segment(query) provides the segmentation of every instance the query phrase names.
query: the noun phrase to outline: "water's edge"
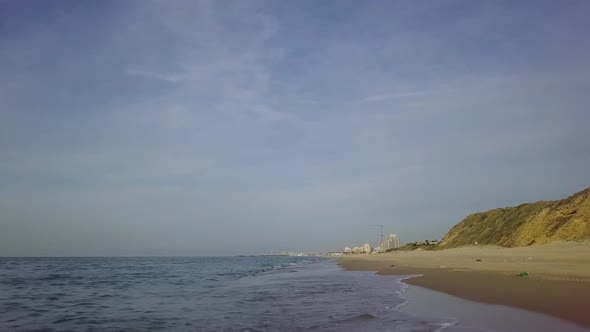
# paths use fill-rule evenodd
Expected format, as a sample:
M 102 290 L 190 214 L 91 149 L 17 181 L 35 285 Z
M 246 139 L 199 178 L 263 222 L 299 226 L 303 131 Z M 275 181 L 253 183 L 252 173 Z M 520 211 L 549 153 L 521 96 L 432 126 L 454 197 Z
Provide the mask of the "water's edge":
M 131 258 L 0 258 L 0 331 L 7 331 L 206 331 L 395 331 L 545 331 L 547 326 L 553 330 L 578 332 L 574 325 L 546 316 L 506 307 L 481 304 L 404 283 L 413 276 L 395 276 L 379 275 L 371 271 L 347 271 L 330 259 L 281 257 L 135 257 Z
M 404 291 L 403 296 L 407 299 L 407 303 L 400 307 L 400 311 L 407 313 L 416 317 L 426 315 L 431 318 L 449 319 L 449 324 L 442 329 L 447 332 L 456 331 L 492 331 L 496 332 L 507 331 L 561 331 L 582 332 L 587 330 L 572 322 L 548 315 L 510 306 L 482 303 L 461 298 L 442 292 L 410 284 L 403 282 L 408 286 Z M 421 276 L 417 274 L 403 277 L 402 281 Z

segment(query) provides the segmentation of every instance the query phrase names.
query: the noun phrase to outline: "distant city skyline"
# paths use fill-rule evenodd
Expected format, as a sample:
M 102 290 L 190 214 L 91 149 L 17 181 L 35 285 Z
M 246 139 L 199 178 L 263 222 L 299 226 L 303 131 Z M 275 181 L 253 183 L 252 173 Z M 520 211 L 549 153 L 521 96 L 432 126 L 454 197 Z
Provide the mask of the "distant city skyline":
M 374 224 L 383 224 L 385 234 L 396 232 L 404 243 L 440 237 L 469 213 L 532 201 L 562 198 L 590 186 L 589 92 L 590 82 L 589 1 L 369 1 L 30 1 L 0 2 L 0 242 L 0 256 L 93 256 L 262 254 L 269 250 L 327 252 L 360 242 L 378 243 Z

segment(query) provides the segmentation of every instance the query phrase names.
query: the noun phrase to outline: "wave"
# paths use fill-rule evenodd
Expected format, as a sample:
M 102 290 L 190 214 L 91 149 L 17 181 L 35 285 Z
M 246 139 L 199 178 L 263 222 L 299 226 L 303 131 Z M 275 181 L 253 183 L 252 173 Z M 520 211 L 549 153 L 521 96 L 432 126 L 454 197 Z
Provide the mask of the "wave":
M 262 261 L 258 261 L 251 265 L 245 266 L 241 264 L 229 269 L 215 273 L 216 276 L 221 277 L 229 277 L 235 279 L 263 274 L 279 272 L 293 272 L 294 268 L 320 261 L 320 258 L 314 259 L 299 259 L 289 257 L 291 258 L 282 258 L 288 261 L 276 262 L 277 258 L 267 258 Z

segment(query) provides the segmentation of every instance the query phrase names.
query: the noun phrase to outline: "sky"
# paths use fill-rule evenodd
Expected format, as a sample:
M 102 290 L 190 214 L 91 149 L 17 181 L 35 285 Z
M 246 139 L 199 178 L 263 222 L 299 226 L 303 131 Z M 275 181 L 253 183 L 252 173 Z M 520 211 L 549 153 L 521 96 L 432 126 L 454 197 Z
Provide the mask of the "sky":
M 184 1 L 31 1 L 0 1 L 0 256 L 233 255 L 287 251 L 320 252 L 366 243 L 378 245 L 378 224 L 384 224 L 384 233 L 397 233 L 402 242 L 441 238 L 448 229 L 470 213 L 532 201 L 562 198 L 590 186 L 590 26 L 588 1 Z

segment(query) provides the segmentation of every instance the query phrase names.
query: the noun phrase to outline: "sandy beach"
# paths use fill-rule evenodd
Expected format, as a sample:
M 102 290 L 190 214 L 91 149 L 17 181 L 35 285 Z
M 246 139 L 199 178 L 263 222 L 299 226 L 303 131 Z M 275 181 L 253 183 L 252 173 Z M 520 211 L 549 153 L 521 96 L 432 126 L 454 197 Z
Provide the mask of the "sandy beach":
M 590 316 L 587 311 L 590 306 L 590 241 L 580 242 L 556 243 L 520 248 L 505 248 L 493 246 L 477 246 L 435 251 L 425 251 L 397 252 L 375 255 L 358 255 L 346 256 L 339 259 L 339 265 L 349 270 L 375 271 L 380 274 L 408 275 L 417 274 L 421 276 L 405 280 L 408 284 L 420 286 L 478 302 L 511 306 L 550 315 L 573 322 L 585 328 L 590 328 Z M 517 277 L 520 272 L 527 272 L 529 277 Z

